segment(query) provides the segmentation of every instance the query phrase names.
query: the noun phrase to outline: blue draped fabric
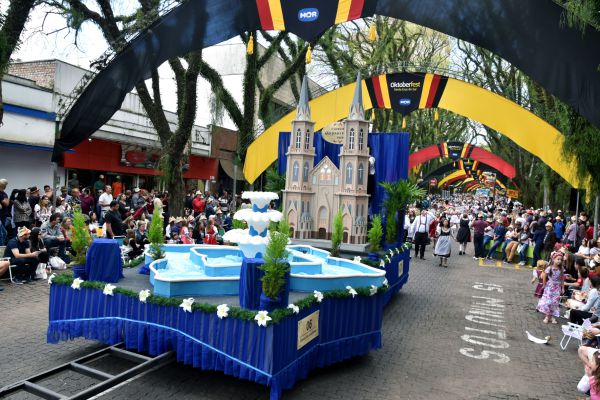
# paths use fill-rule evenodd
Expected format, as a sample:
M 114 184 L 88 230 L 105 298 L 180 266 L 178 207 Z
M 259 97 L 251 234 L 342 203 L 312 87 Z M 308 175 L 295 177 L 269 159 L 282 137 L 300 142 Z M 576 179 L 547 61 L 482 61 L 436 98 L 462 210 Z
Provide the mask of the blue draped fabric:
M 109 344 L 113 344 L 123 341 L 126 348 L 155 355 L 170 350 L 174 351 L 179 362 L 206 370 L 215 370 L 271 387 L 271 399 L 278 399 L 283 390 L 291 388 L 297 381 L 306 377 L 311 369 L 326 366 L 367 352 L 381 347 L 381 330 L 384 295 L 338 299 L 326 299 L 299 313 L 285 318 L 278 324 L 260 328 L 255 322 L 231 318 L 220 319 L 215 315 L 197 311 L 188 314 L 178 307 L 141 303 L 138 299 L 117 293 L 113 296 L 104 296 L 101 290 L 83 288 L 77 291 L 66 285 L 53 284 L 50 290 L 49 323 L 46 340 L 50 343 L 82 337 Z M 298 321 L 319 309 L 319 335 L 300 349 L 297 349 Z
M 150 275 L 150 263 L 143 263 L 138 270 L 138 273 L 141 274 L 146 275 Z
M 86 256 L 85 272 L 88 280 L 107 282 L 114 283 L 119 281 L 119 279 L 123 278 L 122 269 L 123 268 L 120 248 L 116 240 L 112 239 L 96 239 L 91 244 Z
M 375 192 L 371 193 L 370 206 L 370 215 L 378 214 L 381 210 L 381 205 L 383 201 L 385 192 L 377 183 L 385 181 L 395 182 L 400 179 L 408 179 L 409 133 L 368 133 L 368 145 L 370 149 L 370 153 L 375 159 L 375 177 L 376 187 Z M 322 137 L 321 133 L 317 132 L 314 136 L 315 156 L 314 163 L 315 165 L 327 155 L 339 169 L 339 153 L 342 146 L 326 142 Z M 290 132 L 281 132 L 279 136 L 277 168 L 280 174 L 285 174 L 287 161 L 286 153 L 290 143 Z
M 242 263 L 240 274 L 239 289 L 239 297 L 240 307 L 253 310 L 259 310 L 260 296 L 262 290 L 262 284 L 261 280 L 264 275 L 264 271 L 259 268 L 264 263 L 264 259 L 260 258 L 248 258 L 244 257 Z

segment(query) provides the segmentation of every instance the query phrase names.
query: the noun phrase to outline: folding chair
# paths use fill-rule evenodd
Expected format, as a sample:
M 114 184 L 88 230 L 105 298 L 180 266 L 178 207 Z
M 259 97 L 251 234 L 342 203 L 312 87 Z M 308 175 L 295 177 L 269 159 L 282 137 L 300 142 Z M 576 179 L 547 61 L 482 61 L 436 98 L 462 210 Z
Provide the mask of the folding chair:
M 9 278 L 5 278 L 1 279 L 0 280 L 10 280 L 10 282 L 14 284 L 15 283 L 14 278 L 12 274 L 12 269 L 17 267 L 15 266 L 17 265 L 9 265 L 8 271 L 9 273 Z M 0 246 L 0 255 L 3 255 L 5 251 L 6 247 L 7 246 Z M 0 261 L 9 261 L 10 263 L 11 258 L 9 257 L 0 257 Z
M 563 338 L 561 339 L 560 346 L 563 351 L 566 350 L 569 343 L 573 338 L 579 341 L 579 345 L 581 345 L 583 336 L 583 330 L 589 330 L 592 326 L 592 325 L 589 319 L 585 319 L 581 325 L 574 324 L 570 322 L 566 325 L 562 325 Z

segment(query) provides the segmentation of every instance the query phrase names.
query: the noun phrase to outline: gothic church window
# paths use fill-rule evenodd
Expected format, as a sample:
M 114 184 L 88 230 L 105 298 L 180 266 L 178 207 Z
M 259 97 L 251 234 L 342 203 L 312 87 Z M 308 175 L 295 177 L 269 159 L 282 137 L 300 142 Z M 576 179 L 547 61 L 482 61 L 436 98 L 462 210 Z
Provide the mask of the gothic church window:
M 346 166 L 346 184 L 352 184 L 353 165 L 349 162 Z
M 361 151 L 363 150 L 364 142 L 364 131 L 362 128 L 359 130 L 358 145 L 358 150 Z
M 348 145 L 348 149 L 351 150 L 355 149 L 354 148 L 355 140 L 355 131 L 352 127 L 352 129 L 350 129 Z
M 358 168 L 357 173 L 357 183 L 360 185 L 362 185 L 364 181 L 364 167 L 363 163 L 361 163 Z
M 305 150 L 308 150 L 310 146 L 310 130 L 307 129 L 306 131 L 305 142 Z
M 296 134 L 295 147 L 296 149 L 300 149 L 301 147 L 301 131 L 302 130 L 298 129 Z
M 299 167 L 298 162 L 294 162 L 293 167 L 293 175 L 292 180 L 294 181 L 298 181 L 299 171 Z
M 309 168 L 308 162 L 305 162 L 303 168 L 303 182 L 308 182 L 308 178 Z

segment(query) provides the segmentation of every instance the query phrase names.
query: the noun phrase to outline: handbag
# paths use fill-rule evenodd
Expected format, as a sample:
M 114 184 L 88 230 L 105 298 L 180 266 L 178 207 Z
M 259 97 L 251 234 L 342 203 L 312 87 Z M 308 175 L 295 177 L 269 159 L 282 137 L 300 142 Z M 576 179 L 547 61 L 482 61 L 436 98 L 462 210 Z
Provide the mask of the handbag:
M 48 278 L 47 274 L 46 265 L 45 263 L 38 263 L 35 274 L 35 278 L 46 279 Z
M 49 262 L 49 263 L 52 269 L 56 269 L 61 270 L 67 269 L 67 267 L 65 261 L 61 259 L 61 258 L 57 256 L 50 257 Z

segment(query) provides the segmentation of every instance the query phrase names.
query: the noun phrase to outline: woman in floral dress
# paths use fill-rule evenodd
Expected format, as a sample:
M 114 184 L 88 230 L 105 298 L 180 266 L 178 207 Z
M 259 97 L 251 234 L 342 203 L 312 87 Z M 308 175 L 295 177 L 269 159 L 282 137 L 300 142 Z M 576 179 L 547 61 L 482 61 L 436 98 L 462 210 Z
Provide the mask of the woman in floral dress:
M 543 321 L 545 324 L 551 321 L 554 325 L 558 322 L 554 319 L 560 315 L 559 304 L 563 283 L 563 267 L 562 269 L 563 255 L 561 252 L 555 252 L 552 256 L 552 261 L 550 266 L 545 269 L 542 278 L 544 288 L 543 297 L 538 301 L 537 310 L 546 315 L 545 319 Z

